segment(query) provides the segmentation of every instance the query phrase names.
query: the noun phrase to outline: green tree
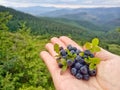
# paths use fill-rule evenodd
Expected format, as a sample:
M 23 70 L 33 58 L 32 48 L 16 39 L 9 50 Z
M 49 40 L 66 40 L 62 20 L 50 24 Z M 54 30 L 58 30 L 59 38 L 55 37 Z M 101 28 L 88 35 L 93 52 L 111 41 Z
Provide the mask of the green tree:
M 0 12 L 0 30 L 8 30 L 8 28 L 6 24 L 8 23 L 8 22 L 12 17 L 12 15 L 9 15 L 9 12 Z

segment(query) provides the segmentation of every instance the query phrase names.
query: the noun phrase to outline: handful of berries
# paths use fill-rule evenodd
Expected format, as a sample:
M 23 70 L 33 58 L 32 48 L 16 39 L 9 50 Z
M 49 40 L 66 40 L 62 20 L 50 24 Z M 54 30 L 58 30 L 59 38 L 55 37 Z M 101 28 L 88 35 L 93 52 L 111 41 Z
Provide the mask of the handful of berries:
M 59 47 L 59 45 L 57 44 L 54 45 L 54 50 L 59 54 L 55 56 L 58 58 L 56 59 L 58 63 L 58 66 L 62 69 L 61 72 L 62 73 L 68 69 L 70 70 L 70 73 L 78 79 L 89 80 L 90 76 L 95 76 L 97 74 L 97 70 L 96 68 L 97 64 L 101 63 L 100 62 L 100 59 L 95 57 L 94 53 L 98 52 L 99 50 L 100 52 L 100 49 L 98 45 L 99 41 L 96 37 L 95 39 L 92 40 L 92 43 L 87 42 L 84 46 L 85 46 L 86 50 L 84 51 L 82 51 L 78 49 L 77 48 L 72 46 L 73 45 L 69 45 L 68 44 L 67 49 L 62 48 L 64 47 Z

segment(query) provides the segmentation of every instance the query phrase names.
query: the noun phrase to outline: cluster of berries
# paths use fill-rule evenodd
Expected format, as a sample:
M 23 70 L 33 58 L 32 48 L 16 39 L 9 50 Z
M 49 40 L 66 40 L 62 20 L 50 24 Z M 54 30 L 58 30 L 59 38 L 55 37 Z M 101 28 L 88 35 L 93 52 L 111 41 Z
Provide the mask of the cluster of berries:
M 57 59 L 56 59 L 58 63 L 58 66 L 61 68 L 65 67 L 64 66 L 62 62 L 60 61 L 61 59 L 65 60 L 65 61 L 67 68 L 69 68 L 72 75 L 76 77 L 78 79 L 89 80 L 90 76 L 95 76 L 96 74 L 96 69 L 91 70 L 89 67 L 90 64 L 85 61 L 85 59 L 92 58 L 94 58 L 94 54 L 91 53 L 90 50 L 80 51 L 82 50 L 77 49 L 77 48 L 70 45 L 69 46 L 68 44 L 67 49 L 65 49 L 62 47 L 59 48 L 59 55 Z

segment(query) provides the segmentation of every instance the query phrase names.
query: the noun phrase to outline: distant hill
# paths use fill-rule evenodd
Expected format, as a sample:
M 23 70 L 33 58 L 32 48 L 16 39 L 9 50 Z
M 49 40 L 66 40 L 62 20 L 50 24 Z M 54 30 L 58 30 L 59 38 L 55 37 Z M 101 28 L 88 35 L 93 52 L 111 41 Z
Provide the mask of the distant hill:
M 33 6 L 29 7 L 16 7 L 15 9 L 23 12 L 31 14 L 36 16 L 40 16 L 41 14 L 53 11 L 58 10 L 58 8 L 52 7 L 48 7 L 36 6 Z
M 37 17 L 18 11 L 17 11 L 13 9 L 7 7 L 1 6 L 0 7 L 0 12 L 6 12 L 6 11 L 13 15 L 13 16 L 12 20 L 8 23 L 8 25 L 11 31 L 14 32 L 19 26 L 18 27 L 18 22 L 25 21 L 27 22 L 27 26 L 31 28 L 31 33 L 44 36 L 47 38 L 54 37 L 52 36 L 57 36 L 66 35 L 71 37 L 75 39 L 82 40 L 83 42 L 87 40 L 89 40 L 94 37 L 98 37 L 102 40 L 109 42 L 119 43 L 120 39 L 120 35 L 117 31 L 113 29 L 109 31 L 106 32 L 104 29 L 106 27 L 101 27 L 98 23 L 98 25 L 95 23 L 91 23 L 90 21 L 80 20 L 74 20 L 63 18 L 55 18 L 41 17 Z M 116 23 L 119 27 L 119 20 L 113 20 L 108 26 L 106 25 L 107 29 L 110 25 L 111 26 L 114 24 L 112 23 L 113 21 L 116 26 Z M 115 38 L 116 37 L 118 38 Z
M 25 21 L 27 22 L 27 26 L 31 28 L 33 34 L 46 35 L 51 37 L 54 36 L 66 35 L 74 37 L 74 38 L 89 39 L 95 36 L 95 34 L 94 33 L 89 31 L 85 28 L 81 27 L 77 27 L 73 25 L 69 24 L 61 23 L 63 22 L 58 22 L 53 19 L 45 18 L 41 18 L 37 17 L 21 12 L 15 10 L 7 7 L 0 6 L 0 12 L 7 12 L 5 11 L 11 12 L 9 13 L 13 15 L 13 17 L 11 21 L 10 21 L 8 25 L 9 25 L 10 30 L 15 31 L 18 27 L 18 22 L 21 21 Z
M 87 8 L 71 9 L 64 9 L 53 11 L 48 13 L 44 13 L 43 16 L 56 18 L 60 17 L 58 18 L 63 18 L 76 21 L 79 23 L 77 24 L 82 24 L 78 22 L 84 22 L 82 21 L 86 22 L 87 20 L 87 24 L 89 21 L 89 25 L 87 27 L 88 29 L 90 25 L 91 27 L 90 23 L 91 23 L 102 29 L 100 30 L 104 30 L 106 31 L 114 29 L 119 26 L 120 26 L 120 7 L 115 7 L 117 8 Z

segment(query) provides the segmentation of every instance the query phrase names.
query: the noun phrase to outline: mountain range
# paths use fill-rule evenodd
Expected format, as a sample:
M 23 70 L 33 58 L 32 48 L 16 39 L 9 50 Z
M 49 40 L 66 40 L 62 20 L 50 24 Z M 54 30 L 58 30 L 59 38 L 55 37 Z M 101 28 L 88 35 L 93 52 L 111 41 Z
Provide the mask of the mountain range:
M 115 29 L 120 26 L 120 7 L 103 8 L 80 8 L 74 9 L 66 8 L 62 9 L 64 8 L 47 7 L 43 7 L 37 6 L 35 7 L 30 7 L 18 8 L 16 9 L 24 12 L 27 13 L 34 15 L 38 17 L 45 17 L 56 18 L 58 19 L 59 17 L 60 22 L 61 22 L 65 23 L 63 22 L 70 23 L 67 21 L 70 21 L 78 26 L 82 26 L 90 29 L 95 30 L 109 31 Z

